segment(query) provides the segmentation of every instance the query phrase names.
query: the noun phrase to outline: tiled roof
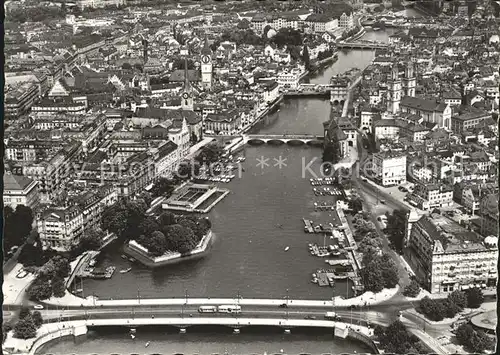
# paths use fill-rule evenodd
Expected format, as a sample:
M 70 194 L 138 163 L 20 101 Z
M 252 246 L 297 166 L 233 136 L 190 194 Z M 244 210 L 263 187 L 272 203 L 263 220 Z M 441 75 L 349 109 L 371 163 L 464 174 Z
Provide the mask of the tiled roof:
M 18 190 L 22 191 L 23 190 L 31 184 L 33 183 L 33 180 L 27 177 L 20 175 L 16 175 L 9 173 L 5 173 L 4 176 L 3 180 L 4 186 L 4 190 Z

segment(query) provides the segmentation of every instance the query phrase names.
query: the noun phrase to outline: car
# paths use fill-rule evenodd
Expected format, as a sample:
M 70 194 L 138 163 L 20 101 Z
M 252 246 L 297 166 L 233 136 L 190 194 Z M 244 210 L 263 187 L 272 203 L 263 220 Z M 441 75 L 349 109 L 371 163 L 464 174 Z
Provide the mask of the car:
M 288 308 L 288 305 L 285 303 L 281 304 L 278 306 L 281 308 Z
M 380 200 L 381 205 L 382 204 L 386 204 L 386 201 L 382 199 L 383 200 Z
M 39 310 L 45 309 L 44 308 L 44 306 L 42 305 L 38 305 L 40 304 L 36 305 L 32 308 Z
M 316 319 L 316 317 L 311 315 L 307 315 L 303 318 L 306 319 L 310 319 L 311 320 Z

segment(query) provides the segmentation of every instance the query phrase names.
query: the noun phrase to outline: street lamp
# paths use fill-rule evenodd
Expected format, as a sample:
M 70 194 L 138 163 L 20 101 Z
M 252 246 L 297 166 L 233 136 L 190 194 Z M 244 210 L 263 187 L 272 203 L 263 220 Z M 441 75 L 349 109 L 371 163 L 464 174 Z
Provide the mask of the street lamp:
M 186 301 L 185 303 L 187 306 L 188 302 L 188 292 L 186 288 L 185 293 L 185 297 Z
M 137 292 L 138 304 L 140 304 L 140 291 L 138 288 Z

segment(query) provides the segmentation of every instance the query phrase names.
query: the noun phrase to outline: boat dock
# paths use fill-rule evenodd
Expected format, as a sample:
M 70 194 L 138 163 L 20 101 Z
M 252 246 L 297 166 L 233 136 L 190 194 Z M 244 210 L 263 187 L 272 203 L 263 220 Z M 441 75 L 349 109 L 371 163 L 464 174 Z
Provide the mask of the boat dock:
M 325 201 L 324 203 L 314 202 L 314 210 L 317 211 L 328 211 L 328 210 L 332 211 L 336 209 L 336 204 L 330 205 L 328 205 Z
M 329 286 L 330 284 L 326 273 L 319 273 L 318 276 L 318 284 L 320 287 Z
M 337 260 L 325 260 L 325 262 L 331 266 L 337 266 L 337 265 L 341 266 L 345 266 L 350 265 L 350 261 L 347 259 L 339 259 Z
M 77 276 L 80 278 L 103 279 L 110 279 L 113 275 L 117 267 L 113 266 L 109 266 L 104 269 L 98 268 L 85 268 L 87 269 L 81 271 Z
M 305 224 L 304 230 L 308 233 L 314 233 L 314 230 L 312 225 L 312 221 L 308 220 L 303 218 L 304 226 Z

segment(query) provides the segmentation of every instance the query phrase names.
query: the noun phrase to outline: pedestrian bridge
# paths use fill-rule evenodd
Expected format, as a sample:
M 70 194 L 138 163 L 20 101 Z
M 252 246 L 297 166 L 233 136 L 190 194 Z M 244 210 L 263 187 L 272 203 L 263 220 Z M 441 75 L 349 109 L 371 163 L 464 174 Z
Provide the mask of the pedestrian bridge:
M 387 48 L 388 44 L 380 42 L 346 42 L 342 43 L 337 43 L 337 47 L 341 49 L 380 49 Z
M 328 96 L 332 89 L 332 85 L 328 84 L 299 84 L 296 89 L 286 91 L 282 94 L 286 97 L 303 96 Z
M 298 145 L 306 144 L 311 145 L 322 145 L 324 140 L 324 136 L 318 136 L 310 134 L 275 134 L 277 135 L 269 134 L 249 134 L 243 136 L 245 143 L 254 144 L 274 144 L 279 145 L 283 144 Z

